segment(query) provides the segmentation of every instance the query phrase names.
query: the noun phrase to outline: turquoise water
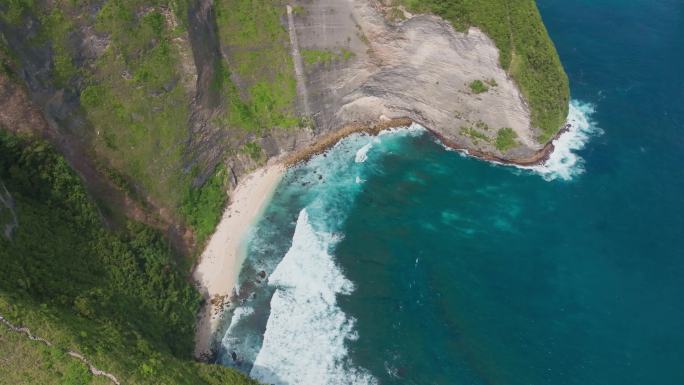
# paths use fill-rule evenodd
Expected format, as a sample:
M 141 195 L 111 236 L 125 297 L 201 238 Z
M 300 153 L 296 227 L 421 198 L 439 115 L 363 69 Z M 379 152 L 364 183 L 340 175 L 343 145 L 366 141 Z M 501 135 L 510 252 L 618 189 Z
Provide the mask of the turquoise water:
M 566 1 L 546 0 L 537 2 L 571 81 L 573 132 L 559 143 L 560 150 L 547 168 L 524 170 L 489 164 L 447 150 L 418 128 L 397 131 L 374 138 L 358 135 L 345 140 L 327 154 L 288 172 L 251 237 L 248 257 L 241 275 L 243 303 L 238 307 L 224 339 L 221 363 L 237 367 L 268 383 L 291 384 L 684 384 L 684 165 L 684 77 L 680 74 L 684 57 L 684 4 L 680 1 Z

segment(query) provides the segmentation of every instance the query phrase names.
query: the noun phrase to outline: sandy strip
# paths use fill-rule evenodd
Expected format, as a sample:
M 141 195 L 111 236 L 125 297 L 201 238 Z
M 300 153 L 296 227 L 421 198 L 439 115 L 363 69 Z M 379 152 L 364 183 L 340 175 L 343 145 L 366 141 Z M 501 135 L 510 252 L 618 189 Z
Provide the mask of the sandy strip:
M 222 218 L 202 255 L 199 263 L 193 273 L 194 280 L 199 284 L 199 288 L 206 302 L 196 326 L 195 347 L 195 356 L 199 359 L 208 357 L 211 353 L 211 345 L 213 335 L 218 326 L 222 302 L 228 299 L 234 288 L 244 258 L 243 241 L 251 226 L 263 211 L 285 171 L 285 167 L 279 163 L 258 169 L 242 179 L 231 196 L 231 202 L 225 211 Z

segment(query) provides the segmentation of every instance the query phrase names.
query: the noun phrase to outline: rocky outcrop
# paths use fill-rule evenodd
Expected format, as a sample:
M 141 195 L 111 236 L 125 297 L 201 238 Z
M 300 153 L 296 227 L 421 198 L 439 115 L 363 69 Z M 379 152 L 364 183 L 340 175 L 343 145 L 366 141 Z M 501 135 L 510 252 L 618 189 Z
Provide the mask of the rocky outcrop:
M 428 128 L 453 147 L 468 150 L 472 153 L 512 162 L 525 162 L 544 150 L 544 144 L 536 141 L 540 131 L 531 125 L 530 112 L 517 86 L 499 64 L 499 53 L 493 41 L 476 27 L 464 32 L 456 31 L 451 24 L 435 16 L 407 14 L 405 20 L 392 22 L 385 18 L 379 4 L 372 0 L 357 0 L 349 1 L 319 0 L 303 5 L 304 9 L 294 20 L 302 50 L 322 50 L 332 52 L 351 52 L 330 64 L 309 66 L 307 73 L 307 82 L 314 119 L 320 132 L 328 132 L 353 124 L 374 124 L 382 120 L 407 118 Z M 517 136 L 515 146 L 498 147 L 496 141 L 499 130 L 506 127 L 511 128 Z M 472 82 L 480 82 L 485 87 L 473 90 Z
M 297 106 L 305 124 L 296 129 L 265 129 L 260 137 L 239 127 L 228 127 L 223 120 L 229 100 L 215 84 L 230 61 L 230 49 L 221 48 L 213 0 L 190 0 L 187 21 L 180 20 L 168 9 L 160 7 L 168 27 L 185 26 L 171 41 L 178 53 L 179 84 L 183 87 L 188 104 L 187 139 L 164 150 L 182 152 L 182 164 L 160 165 L 161 170 L 182 169 L 183 175 L 192 175 L 192 186 L 199 186 L 209 177 L 218 163 L 224 161 L 230 171 L 232 186 L 236 185 L 239 177 L 270 157 L 292 154 L 288 159 L 302 159 L 325 148 L 321 143 L 333 143 L 350 131 L 372 130 L 389 122 L 406 121 L 417 122 L 433 132 L 446 144 L 486 159 L 524 164 L 539 162 L 552 147 L 536 141 L 540 131 L 531 126 L 529 110 L 516 84 L 499 65 L 499 53 L 493 42 L 480 30 L 472 28 L 465 32 L 456 31 L 451 24 L 435 16 L 404 14 L 397 18 L 387 18 L 379 0 L 316 0 L 290 3 L 289 9 L 282 3 L 282 27 L 287 29 L 294 59 L 300 100 Z M 122 208 L 128 216 L 165 230 L 180 250 L 191 251 L 193 241 L 173 207 L 163 207 L 132 179 L 135 195 L 121 190 L 102 171 L 90 137 L 99 133 L 85 115 L 78 99 L 85 79 L 76 76 L 67 87 L 58 87 L 53 80 L 53 54 L 49 44 L 27 44 L 38 39 L 41 20 L 33 18 L 20 25 L 10 25 L 0 20 L 0 30 L 17 56 L 17 78 L 22 86 L 0 73 L 0 125 L 13 131 L 37 133 L 53 142 L 84 180 L 91 194 L 115 208 Z M 94 28 L 93 20 L 103 4 L 97 3 L 75 18 L 67 40 L 78 54 L 73 59 L 75 66 L 87 73 L 93 62 L 111 47 L 110 37 Z M 515 146 L 497 146 L 497 135 L 504 126 L 515 131 Z M 257 142 L 265 155 L 257 161 L 239 150 L 247 142 Z M 301 58 L 312 51 L 332 52 L 335 59 L 314 63 Z M 484 82 L 486 90 L 481 92 L 470 88 L 473 81 Z

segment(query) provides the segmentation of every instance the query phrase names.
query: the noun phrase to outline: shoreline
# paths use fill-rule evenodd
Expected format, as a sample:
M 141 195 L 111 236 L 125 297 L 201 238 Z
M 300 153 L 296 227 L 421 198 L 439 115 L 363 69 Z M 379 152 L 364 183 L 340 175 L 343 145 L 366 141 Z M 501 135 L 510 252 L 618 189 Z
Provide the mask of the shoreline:
M 260 168 L 246 175 L 237 185 L 230 197 L 230 202 L 224 211 L 221 219 L 195 267 L 192 275 L 204 300 L 195 328 L 195 343 L 194 356 L 198 359 L 204 361 L 210 360 L 214 352 L 213 339 L 227 304 L 235 292 L 235 287 L 245 253 L 244 238 L 263 211 L 271 198 L 286 169 L 282 163 L 275 163 Z
M 500 164 L 524 167 L 528 167 L 541 165 L 548 160 L 555 148 L 554 142 L 562 135 L 570 130 L 571 125 L 566 123 L 542 148 L 526 158 L 519 158 L 507 159 L 482 151 L 469 149 L 464 146 L 460 146 L 450 141 L 442 135 L 426 126 L 422 126 L 443 144 L 448 147 L 454 150 L 463 152 L 469 156 L 481 160 Z
M 200 311 L 196 327 L 194 356 L 201 361 L 210 361 L 215 355 L 214 338 L 224 314 L 232 297 L 236 294 L 234 289 L 245 257 L 244 239 L 247 234 L 270 200 L 279 182 L 287 169 L 326 151 L 348 136 L 358 132 L 377 136 L 383 130 L 401 127 L 407 127 L 414 123 L 422 126 L 445 146 L 474 158 L 500 164 L 527 167 L 543 164 L 549 158 L 555 147 L 553 142 L 569 130 L 570 125 L 566 124 L 537 152 L 525 159 L 505 159 L 488 153 L 470 149 L 453 143 L 428 126 L 409 118 L 397 118 L 380 121 L 374 124 L 352 123 L 320 137 L 300 150 L 292 152 L 274 163 L 258 169 L 246 175 L 238 184 L 232 194 L 232 198 L 193 272 L 193 276 L 205 301 Z
M 485 161 L 508 165 L 527 167 L 540 165 L 547 161 L 555 147 L 554 141 L 569 130 L 571 126 L 567 123 L 537 151 L 527 158 L 509 159 L 503 158 L 490 153 L 477 150 L 469 149 L 465 146 L 459 145 L 451 141 L 429 126 L 410 118 L 405 117 L 386 120 L 373 124 L 353 123 L 320 137 L 316 141 L 304 148 L 294 152 L 285 158 L 284 163 L 288 168 L 301 162 L 305 162 L 314 156 L 323 153 L 333 146 L 338 142 L 348 136 L 355 133 L 367 133 L 371 135 L 376 135 L 383 130 L 392 128 L 407 127 L 414 123 L 421 126 L 445 146 L 454 150 L 463 152 L 468 156 Z

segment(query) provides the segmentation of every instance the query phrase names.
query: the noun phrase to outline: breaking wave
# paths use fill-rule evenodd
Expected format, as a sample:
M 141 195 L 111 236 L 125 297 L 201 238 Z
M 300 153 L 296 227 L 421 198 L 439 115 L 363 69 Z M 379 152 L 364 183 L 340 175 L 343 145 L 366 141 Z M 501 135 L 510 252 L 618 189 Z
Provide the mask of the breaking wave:
M 567 123 L 571 125 L 569 130 L 553 141 L 554 146 L 554 150 L 546 161 L 541 165 L 523 168 L 531 170 L 541 175 L 547 181 L 558 179 L 565 180 L 570 180 L 584 172 L 584 159 L 576 153 L 583 148 L 593 136 L 599 135 L 603 132 L 592 119 L 592 116 L 595 112 L 595 106 L 590 103 L 584 103 L 573 99 L 570 105 Z
M 355 161 L 357 163 L 362 163 L 366 161 L 368 157 L 367 154 L 369 150 L 370 150 L 372 146 L 372 142 L 369 142 L 362 147 L 356 152 Z
M 335 262 L 334 249 L 341 238 L 339 234 L 349 209 L 362 187 L 367 171 L 377 166 L 369 161 L 369 150 L 377 148 L 380 154 L 401 145 L 402 138 L 421 135 L 426 131 L 423 127 L 415 124 L 410 126 L 383 130 L 376 136 L 361 133 L 351 135 L 339 142 L 324 154 L 316 156 L 290 173 L 299 175 L 298 184 L 307 187 L 303 190 L 298 189 L 304 208 L 299 212 L 290 248 L 268 278 L 268 287 L 276 288 L 270 302 L 270 312 L 263 337 L 263 342 L 250 370 L 250 376 L 264 383 L 288 385 L 303 384 L 309 385 L 376 384 L 377 380 L 365 369 L 354 365 L 348 355 L 347 344 L 359 338 L 354 329 L 356 320 L 343 312 L 337 304 L 337 296 L 351 294 L 354 289 L 353 283 L 346 278 Z
M 337 241 L 334 235 L 321 231 L 317 231 L 309 220 L 308 212 L 304 208 L 299 214 L 291 247 L 270 277 L 269 284 L 277 288 L 271 300 L 271 312 L 267 324 L 262 347 L 254 363 L 250 376 L 265 383 L 274 384 L 371 384 L 377 382 L 367 371 L 354 367 L 347 357 L 346 341 L 359 338 L 354 331 L 354 319 L 345 315 L 337 304 L 336 295 L 349 295 L 353 290 L 353 283 L 346 279 L 334 262 L 331 251 Z

